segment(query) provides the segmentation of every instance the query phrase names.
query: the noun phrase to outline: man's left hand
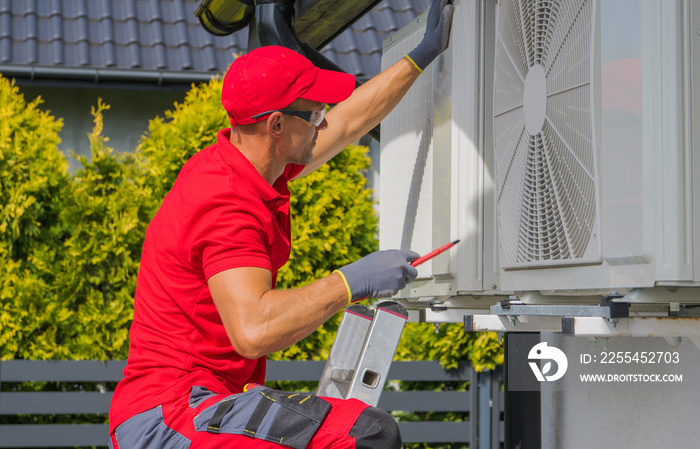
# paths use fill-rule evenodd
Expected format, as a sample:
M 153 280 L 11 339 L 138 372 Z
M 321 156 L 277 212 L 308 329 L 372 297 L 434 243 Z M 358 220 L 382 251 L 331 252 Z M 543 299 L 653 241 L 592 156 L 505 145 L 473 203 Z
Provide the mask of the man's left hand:
M 422 71 L 441 53 L 447 48 L 449 41 L 449 37 L 454 10 L 454 6 L 448 2 L 451 0 L 434 0 L 429 12 L 425 32 L 423 39 L 419 45 L 406 56 Z

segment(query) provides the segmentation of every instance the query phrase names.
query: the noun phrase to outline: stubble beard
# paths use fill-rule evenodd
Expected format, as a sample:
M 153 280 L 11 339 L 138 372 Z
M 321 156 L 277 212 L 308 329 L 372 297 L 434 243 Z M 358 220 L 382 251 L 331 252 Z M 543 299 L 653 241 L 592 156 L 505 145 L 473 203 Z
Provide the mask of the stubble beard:
M 312 141 L 308 146 L 303 153 L 301 158 L 300 165 L 308 165 L 313 159 L 313 150 L 316 144 L 316 141 L 317 135 L 315 135 L 313 140 Z

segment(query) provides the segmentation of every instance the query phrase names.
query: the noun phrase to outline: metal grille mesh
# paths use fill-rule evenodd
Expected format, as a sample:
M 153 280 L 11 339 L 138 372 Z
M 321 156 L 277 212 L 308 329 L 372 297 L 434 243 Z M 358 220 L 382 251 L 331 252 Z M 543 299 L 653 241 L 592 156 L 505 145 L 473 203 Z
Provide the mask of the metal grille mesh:
M 501 0 L 499 4 L 494 89 L 494 124 L 499 233 L 501 249 L 501 266 L 506 267 L 533 267 L 550 265 L 583 263 L 599 258 L 599 252 L 591 242 L 596 226 L 596 202 L 595 154 L 591 122 L 591 66 L 592 0 Z M 535 70 L 543 74 L 536 81 Z

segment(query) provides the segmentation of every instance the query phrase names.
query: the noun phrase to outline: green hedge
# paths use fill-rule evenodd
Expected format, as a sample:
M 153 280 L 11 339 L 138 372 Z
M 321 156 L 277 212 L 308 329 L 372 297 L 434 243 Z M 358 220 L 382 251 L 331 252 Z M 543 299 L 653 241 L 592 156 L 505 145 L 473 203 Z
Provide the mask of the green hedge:
M 125 359 L 128 348 L 128 330 L 133 314 L 133 296 L 145 229 L 187 159 L 215 141 L 217 131 L 229 125 L 219 101 L 222 80 L 216 79 L 190 89 L 184 101 L 152 120 L 137 149 L 111 149 L 102 131 L 103 117 L 110 107 L 101 102 L 93 109 L 94 127 L 90 134 L 91 158 L 75 156 L 83 167 L 71 175 L 66 161 L 57 148 L 62 121 L 39 109 L 41 98 L 27 103 L 14 83 L 0 76 L 0 196 L 3 205 L 0 215 L 0 300 L 0 359 Z M 366 147 L 352 146 L 317 171 L 292 183 L 293 247 L 289 263 L 279 271 L 279 287 L 286 288 L 304 285 L 376 249 L 377 219 L 363 173 L 370 167 Z M 502 349 L 493 334 L 465 334 L 461 325 L 443 325 L 437 335 L 432 326 L 408 324 L 396 357 L 408 360 L 439 359 L 447 368 L 468 357 L 478 369 L 489 369 L 502 362 Z M 286 350 L 273 354 L 271 358 L 320 359 L 327 357 L 339 320 L 339 314 L 311 336 Z
M 63 254 L 62 242 L 67 232 L 58 224 L 63 203 L 61 199 L 69 192 L 70 180 L 67 174 L 67 163 L 57 148 L 62 123 L 39 109 L 40 99 L 27 103 L 13 82 L 0 77 L 0 199 L 2 203 L 0 210 L 0 296 L 2 307 L 0 314 L 0 356 L 4 358 L 27 358 L 36 352 L 35 358 L 53 356 L 44 350 L 33 351 L 34 346 L 43 346 L 42 342 L 52 338 L 54 323 L 61 321 L 68 311 L 62 303 L 54 283 L 54 260 Z

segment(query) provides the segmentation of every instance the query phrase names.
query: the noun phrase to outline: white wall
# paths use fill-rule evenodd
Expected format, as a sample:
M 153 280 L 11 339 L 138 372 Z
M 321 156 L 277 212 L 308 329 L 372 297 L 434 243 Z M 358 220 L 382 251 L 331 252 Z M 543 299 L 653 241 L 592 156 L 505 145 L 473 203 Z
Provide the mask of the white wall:
M 64 125 L 60 135 L 62 142 L 58 148 L 67 155 L 71 149 L 78 154 L 90 156 L 90 148 L 87 134 L 92 130 L 93 122 L 91 107 L 96 106 L 99 98 L 111 106 L 110 110 L 104 112 L 104 134 L 109 137 L 108 145 L 118 151 L 133 151 L 136 147 L 138 140 L 147 129 L 148 121 L 158 115 L 163 116 L 165 110 L 172 108 L 175 101 L 183 102 L 186 91 L 130 89 L 79 88 L 73 87 L 32 87 L 20 85 L 20 90 L 24 95 L 26 100 L 30 101 L 40 95 L 45 101 L 40 107 L 44 110 L 49 110 L 53 116 L 63 119 Z M 76 167 L 76 162 L 72 159 L 70 167 Z
M 682 338 L 677 346 L 672 346 L 662 338 L 610 338 L 607 344 L 607 351 L 678 351 L 681 359 L 685 361 L 680 371 L 689 382 L 680 385 L 639 384 L 633 385 L 612 384 L 573 389 L 569 370 L 557 384 L 557 391 L 542 383 L 542 449 L 632 448 L 636 449 L 659 448 L 689 449 L 700 447 L 700 391 L 693 391 L 700 387 L 697 382 L 690 382 L 700 371 L 700 365 L 696 362 L 700 356 L 700 350 L 688 338 Z M 594 343 L 585 338 L 575 338 L 554 334 L 542 333 L 542 340 L 561 349 L 567 354 L 598 353 L 604 350 L 602 338 Z M 675 374 L 679 369 L 671 365 L 660 364 L 655 367 L 662 373 Z M 625 366 L 624 373 L 633 373 L 634 369 Z M 569 379 L 569 385 L 558 384 Z M 610 365 L 611 370 L 621 368 Z

